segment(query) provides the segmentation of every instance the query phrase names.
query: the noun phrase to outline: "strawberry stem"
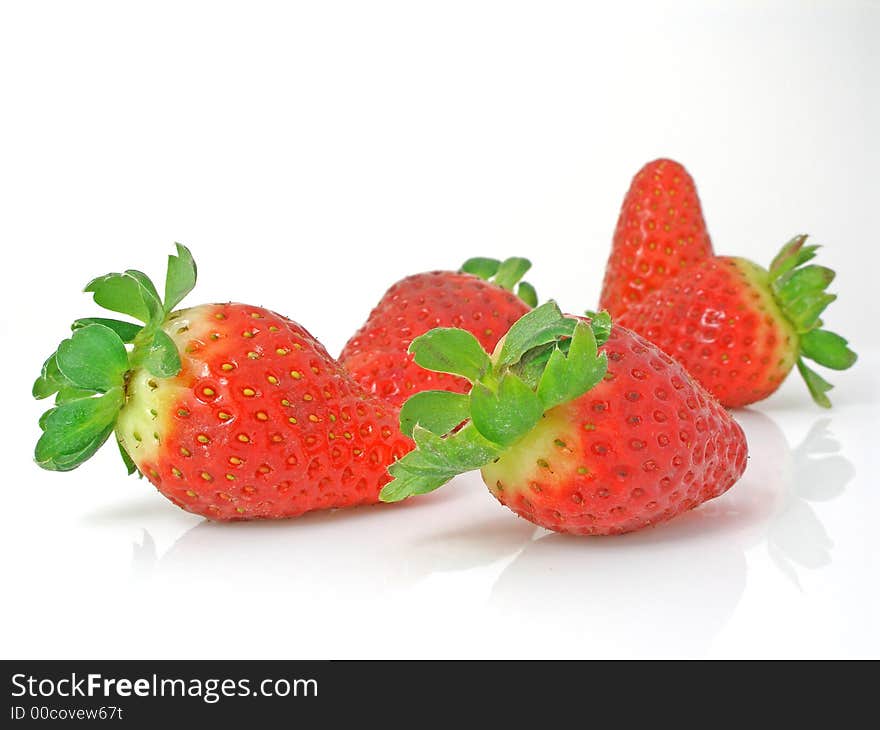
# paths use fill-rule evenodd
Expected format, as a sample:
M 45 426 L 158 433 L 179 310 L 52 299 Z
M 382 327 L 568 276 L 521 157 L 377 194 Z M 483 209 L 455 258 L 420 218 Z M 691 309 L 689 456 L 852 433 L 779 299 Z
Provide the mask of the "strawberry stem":
M 509 291 L 513 291 L 515 286 L 517 296 L 532 308 L 537 307 L 538 299 L 535 288 L 527 282 L 520 281 L 532 265 L 528 259 L 517 257 L 512 257 L 502 261 L 492 258 L 477 257 L 466 260 L 459 271 L 468 273 L 479 277 Z
M 144 273 L 134 270 L 109 274 L 92 280 L 85 288 L 98 304 L 109 310 L 129 316 L 142 324 L 100 317 L 76 319 L 71 326 L 72 333 L 46 361 L 31 391 L 38 400 L 55 395 L 54 406 L 43 414 L 40 420 L 42 434 L 35 448 L 35 460 L 42 467 L 50 470 L 65 471 L 75 468 L 91 457 L 110 436 L 126 397 L 126 385 L 133 370 L 143 367 L 157 378 L 174 377 L 181 369 L 180 356 L 172 340 L 162 328 L 168 314 L 195 287 L 196 267 L 189 249 L 176 243 L 177 254 L 169 256 L 164 303 L 152 282 Z M 130 474 L 135 469 L 132 460 L 123 451 L 123 459 Z
M 820 314 L 838 297 L 825 291 L 835 277 L 835 272 L 827 267 L 806 263 L 815 258 L 819 245 L 806 245 L 807 235 L 798 235 L 786 243 L 771 263 L 769 271 L 771 291 L 782 312 L 798 333 L 799 345 L 797 367 L 815 403 L 826 408 L 832 406 L 827 393 L 833 386 L 805 364 L 802 358 L 808 358 L 822 366 L 837 370 L 843 370 L 852 366 L 857 360 L 857 354 L 848 347 L 848 341 L 836 333 L 821 328 Z
M 471 334 L 452 328 L 437 328 L 414 340 L 410 347 L 416 362 L 427 369 L 468 377 L 473 386 L 468 396 L 429 390 L 413 396 L 404 405 L 400 416 L 401 430 L 414 438 L 417 448 L 388 468 L 393 480 L 379 493 L 382 501 L 395 501 L 437 489 L 458 474 L 490 463 L 534 428 L 546 411 L 581 396 L 603 379 L 607 368 L 606 356 L 597 352 L 608 336 L 606 318 L 599 316 L 593 324 L 564 316 L 552 300 L 531 311 L 515 323 L 490 358 Z

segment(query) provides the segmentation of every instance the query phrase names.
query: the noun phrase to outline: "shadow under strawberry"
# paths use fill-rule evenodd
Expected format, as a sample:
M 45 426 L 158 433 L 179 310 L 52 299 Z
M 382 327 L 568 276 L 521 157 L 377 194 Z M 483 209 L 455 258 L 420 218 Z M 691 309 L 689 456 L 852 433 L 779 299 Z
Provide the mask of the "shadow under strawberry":
M 388 510 L 371 506 L 303 515 L 294 526 L 280 522 L 239 523 L 220 525 L 207 520 L 186 531 L 160 556 L 147 530 L 142 545 L 136 545 L 132 568 L 134 576 L 203 586 L 227 583 L 232 575 L 243 590 L 261 590 L 268 586 L 288 585 L 297 590 L 307 587 L 313 594 L 359 600 L 359 596 L 375 595 L 393 587 L 410 585 L 434 573 L 466 570 L 489 564 L 517 553 L 534 532 L 534 526 L 487 505 L 481 492 L 462 488 L 444 496 L 441 492 Z
M 542 626 L 541 641 L 565 655 L 565 643 L 592 646 L 591 652 L 576 658 L 675 656 L 700 656 L 708 652 L 711 642 L 732 615 L 745 590 L 747 565 L 743 551 L 736 541 L 717 537 L 697 510 L 665 526 L 614 538 L 584 541 L 553 533 L 532 541 L 502 573 L 492 591 L 489 608 L 501 621 Z
M 733 615 L 746 587 L 748 551 L 763 544 L 784 576 L 800 588 L 798 570 L 816 570 L 830 564 L 833 544 L 812 503 L 838 498 L 854 475 L 854 467 L 840 452 L 840 444 L 831 435 L 829 418 L 817 419 L 801 443 L 792 450 L 776 421 L 759 411 L 746 410 L 736 413 L 753 447 L 748 468 L 738 487 L 665 525 L 621 537 L 584 542 L 562 535 L 545 534 L 530 542 L 501 575 L 492 592 L 490 605 L 502 621 L 529 621 L 545 626 L 548 632 L 559 631 L 559 643 L 571 632 L 591 637 L 596 656 L 613 655 L 650 656 L 701 656 L 709 650 L 713 640 Z

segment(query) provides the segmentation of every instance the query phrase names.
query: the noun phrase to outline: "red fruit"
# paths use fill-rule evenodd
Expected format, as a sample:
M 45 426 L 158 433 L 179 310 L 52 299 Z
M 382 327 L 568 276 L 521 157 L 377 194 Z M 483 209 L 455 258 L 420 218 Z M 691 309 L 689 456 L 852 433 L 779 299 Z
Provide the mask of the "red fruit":
M 72 335 L 48 361 L 34 391 L 38 398 L 57 393 L 56 406 L 40 420 L 44 431 L 35 451 L 38 463 L 46 469 L 70 470 L 86 460 L 114 431 L 130 469 L 136 468 L 175 504 L 191 512 L 219 520 L 293 517 L 311 510 L 377 502 L 380 488 L 388 481 L 387 466 L 411 449 L 411 442 L 398 431 L 398 410 L 366 394 L 328 354 L 322 345 L 298 324 L 266 309 L 240 304 L 204 305 L 169 313 L 195 282 L 195 269 L 188 251 L 182 247 L 169 265 L 169 282 L 182 279 L 181 269 L 191 268 L 188 283 L 161 304 L 140 272 L 108 275 L 88 286 L 98 303 L 133 316 L 144 315 L 144 326 L 110 320 L 79 320 Z M 127 353 L 123 341 L 131 341 L 134 347 Z M 126 286 L 123 298 L 114 294 Z
M 340 355 L 339 361 L 366 390 L 398 406 L 415 393 L 433 388 L 462 393 L 468 392 L 470 385 L 465 379 L 444 373 L 432 373 L 414 364 L 408 348 L 414 339 L 435 327 L 459 327 L 470 331 L 484 348 L 491 350 L 514 322 L 537 303 L 534 288 L 521 281 L 515 295 L 512 290 L 531 265 L 526 259 L 512 258 L 502 262 L 491 259 L 470 259 L 459 272 L 437 271 L 409 276 L 390 287 L 362 326 L 345 345 Z
M 659 159 L 645 165 L 634 177 L 623 203 L 614 235 L 611 253 L 608 260 L 599 307 L 608 311 L 615 319 L 643 300 L 645 296 L 688 267 L 714 254 L 693 179 L 682 165 L 670 159 Z
M 525 518 L 550 530 L 578 534 L 620 534 L 662 522 L 722 494 L 738 480 L 746 467 L 747 447 L 743 431 L 721 406 L 689 377 L 683 368 L 634 333 L 615 325 L 603 350 L 609 359 L 607 378 L 582 397 L 548 412 L 536 428 L 511 451 L 483 468 L 483 479 L 498 500 Z
M 683 364 L 693 376 L 726 407 L 740 407 L 763 399 L 776 391 L 796 363 L 815 401 L 826 408 L 831 405 L 826 393 L 832 386 L 804 364 L 804 356 L 832 369 L 847 369 L 857 360 L 844 338 L 821 328 L 820 314 L 836 297 L 824 291 L 834 278 L 834 272 L 824 267 L 804 264 L 815 256 L 816 246 L 805 246 L 806 236 L 798 236 L 785 246 L 768 271 L 744 258 L 712 257 L 664 285 L 618 319 L 618 323 L 640 333 Z
M 383 489 L 381 497 L 390 501 L 434 489 L 459 472 L 478 467 L 492 495 L 519 515 L 549 530 L 584 535 L 618 534 L 657 524 L 722 494 L 738 480 L 746 467 L 747 449 L 744 433 L 729 414 L 689 376 L 685 369 L 651 343 L 622 327 L 609 328 L 608 320 L 595 319 L 591 325 L 562 317 L 551 301 L 516 323 L 489 363 L 472 370 L 474 386 L 469 397 L 445 394 L 450 417 L 443 419 L 444 404 L 421 393 L 406 404 L 400 418 L 405 431 L 411 426 L 418 447 L 388 469 L 396 478 Z M 478 363 L 473 347 L 449 346 L 442 330 L 413 342 L 417 361 L 426 363 Z M 461 407 L 472 420 L 453 434 L 447 426 L 461 420 Z M 597 341 L 608 340 L 597 351 Z

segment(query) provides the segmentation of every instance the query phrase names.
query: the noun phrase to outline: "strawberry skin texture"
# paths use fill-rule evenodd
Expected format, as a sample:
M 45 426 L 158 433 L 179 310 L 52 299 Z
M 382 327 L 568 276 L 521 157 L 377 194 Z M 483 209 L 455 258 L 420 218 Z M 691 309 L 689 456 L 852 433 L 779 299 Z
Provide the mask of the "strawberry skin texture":
M 396 283 L 387 291 L 366 321 L 343 348 L 339 361 L 365 390 L 399 408 L 412 394 L 433 389 L 464 393 L 471 389 L 468 381 L 457 376 L 427 371 L 416 364 L 407 349 L 415 338 L 436 327 L 457 327 L 471 332 L 485 349 L 491 351 L 513 323 L 531 308 L 512 292 L 471 274 L 443 271 L 435 271 L 411 276 Z
M 638 306 L 632 308 L 618 320 L 620 324 L 637 331 L 676 359 L 710 392 L 727 408 L 738 408 L 766 398 L 777 389 L 795 364 L 799 350 L 799 337 L 796 330 L 781 311 L 770 290 L 767 271 L 748 260 L 731 257 L 714 257 L 703 262 L 650 295 Z
M 238 304 L 202 305 L 171 314 L 164 326 L 181 353 L 182 370 L 172 378 L 158 379 L 141 369 L 130 374 L 126 386 L 126 401 L 115 427 L 118 439 L 140 470 L 167 498 L 184 509 L 217 521 L 294 517 L 313 510 L 377 503 L 379 490 L 388 481 L 387 466 L 411 449 L 413 443 L 399 432 L 397 409 L 366 394 L 303 327 L 266 309 Z
M 548 411 L 537 427 L 496 461 L 482 468 L 483 478 L 493 495 L 517 514 L 549 530 L 580 535 L 609 535 L 629 532 L 667 520 L 725 492 L 741 477 L 747 462 L 747 445 L 743 431 L 727 412 L 687 374 L 684 368 L 643 338 L 616 324 L 602 349 L 609 357 L 606 378 L 583 396 Z
M 611 253 L 608 260 L 599 307 L 608 311 L 615 319 L 643 300 L 645 296 L 688 267 L 713 255 L 712 246 L 693 179 L 682 165 L 670 159 L 659 159 L 647 164 L 636 174 L 625 197 L 614 234 Z

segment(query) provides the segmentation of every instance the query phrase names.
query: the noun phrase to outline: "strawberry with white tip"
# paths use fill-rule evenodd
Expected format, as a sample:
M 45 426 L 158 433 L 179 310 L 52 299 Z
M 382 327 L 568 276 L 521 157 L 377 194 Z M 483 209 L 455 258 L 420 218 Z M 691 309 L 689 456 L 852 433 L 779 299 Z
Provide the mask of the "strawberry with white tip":
M 188 249 L 178 244 L 177 254 L 169 257 L 164 300 L 146 275 L 134 269 L 97 278 L 86 287 L 99 305 L 138 321 L 88 317 L 74 322 L 72 334 L 45 363 L 32 391 L 36 398 L 55 396 L 55 405 L 40 418 L 41 436 L 34 452 L 37 463 L 47 470 L 68 471 L 81 465 L 114 434 L 130 474 L 137 470 L 178 507 L 221 521 L 291 517 L 313 510 L 376 503 L 380 488 L 388 481 L 387 466 L 409 450 L 413 443 L 398 431 L 398 409 L 366 393 L 302 326 L 266 308 L 235 303 L 203 305 L 181 310 L 174 309 L 196 284 L 196 266 Z

